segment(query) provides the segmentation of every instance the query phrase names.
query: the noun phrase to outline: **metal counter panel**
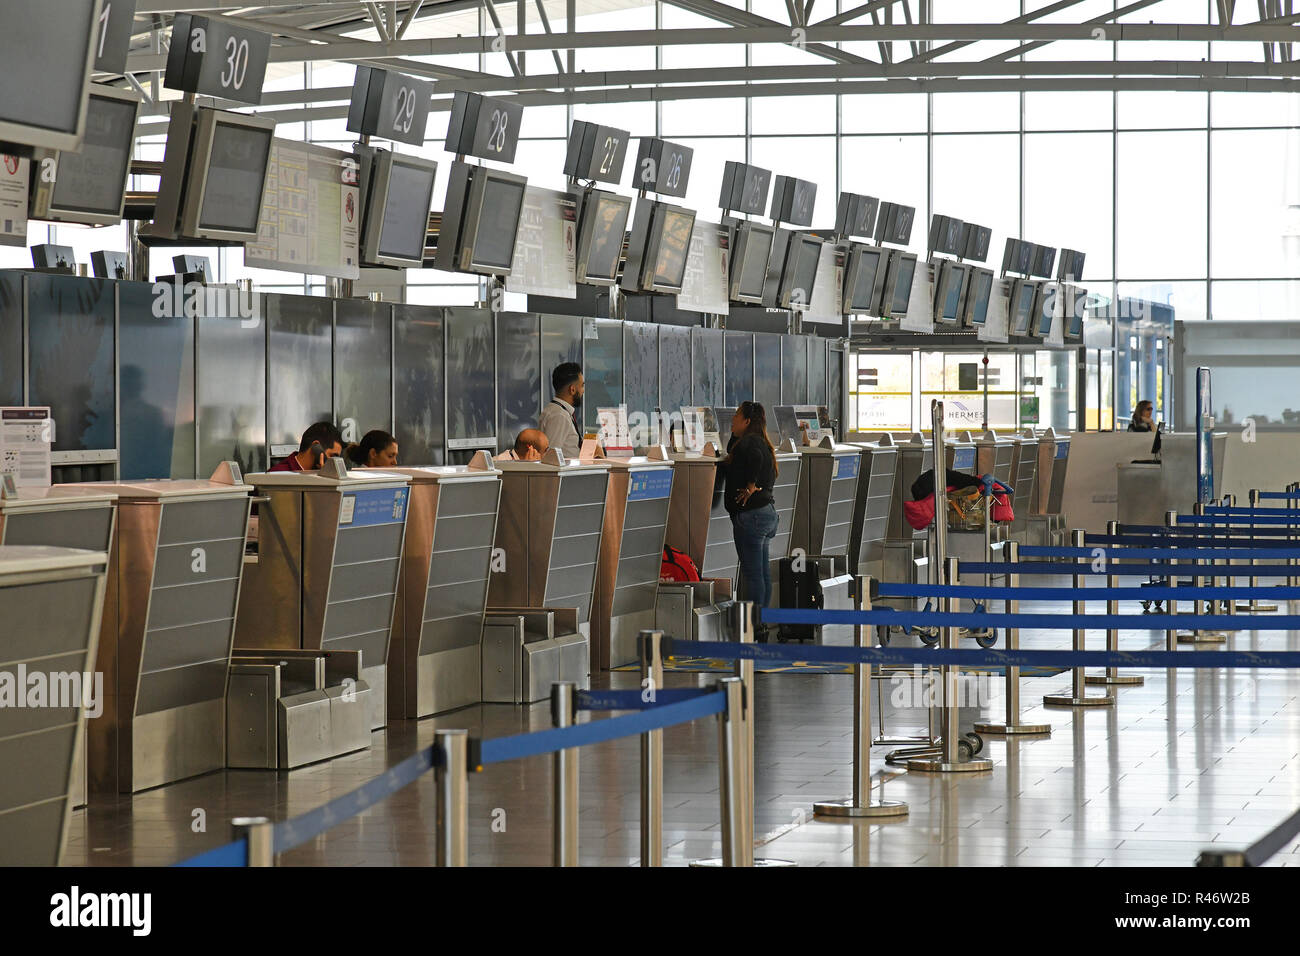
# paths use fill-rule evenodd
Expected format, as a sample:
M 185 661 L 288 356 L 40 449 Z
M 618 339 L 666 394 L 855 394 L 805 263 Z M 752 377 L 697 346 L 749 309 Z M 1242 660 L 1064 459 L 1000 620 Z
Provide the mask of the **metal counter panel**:
M 341 428 L 348 419 L 355 423 L 357 441 L 373 428 L 393 432 L 392 385 L 393 355 L 393 307 L 388 304 L 361 299 L 337 299 L 336 304 L 334 334 L 334 397 L 335 419 Z M 398 435 L 399 446 L 404 453 L 403 436 Z
M 840 417 L 837 406 L 831 401 L 827 386 L 827 356 L 829 348 L 829 340 L 812 337 L 806 341 L 808 349 L 808 365 L 807 398 L 809 404 L 826 407 L 834 420 Z
M 755 400 L 764 405 L 767 415 L 770 436 L 774 442 L 779 441 L 774 410 L 777 405 L 782 404 L 782 336 L 776 333 L 754 333 L 754 368 L 752 390 L 750 394 L 739 396 L 741 400 Z
M 540 327 L 538 314 L 500 313 L 497 317 L 496 357 L 495 361 L 498 413 L 496 433 L 498 452 L 513 447 L 516 436 L 522 429 L 536 427 L 541 410 Z M 548 383 L 550 372 L 549 368 L 545 373 Z
M 804 336 L 790 335 L 781 335 L 780 340 L 782 368 L 781 379 L 781 404 L 808 404 L 808 399 L 807 344 Z
M 664 412 L 680 414 L 680 407 L 692 405 L 691 399 L 693 386 L 692 363 L 691 328 L 664 325 L 659 327 L 659 390 L 657 404 Z
M 444 463 L 445 420 L 442 408 L 445 402 L 444 375 L 443 309 L 417 306 L 395 305 L 393 310 L 394 322 L 394 420 L 398 425 L 401 461 L 435 465 Z
M 693 388 L 691 406 L 726 406 L 724 371 L 724 331 L 716 329 L 695 328 L 691 330 L 692 346 Z
M 267 329 L 267 359 L 268 439 L 271 444 L 297 444 L 306 426 L 318 421 L 333 421 L 333 387 L 331 374 L 333 355 L 333 318 L 334 300 L 321 297 L 269 294 L 263 297 Z
M 23 389 L 22 286 L 23 272 L 6 270 L 0 272 L 0 406 L 19 406 L 23 404 Z
M 778 513 L 779 522 L 777 532 L 770 545 L 770 554 L 773 559 L 790 554 L 796 496 L 802 463 L 797 457 L 781 461 L 776 483 L 773 488 L 774 505 Z
M 724 356 L 725 400 L 722 404 L 729 407 L 738 407 L 740 403 L 754 398 L 754 334 L 746 332 L 725 332 L 724 337 Z
M 84 644 L 84 634 L 77 635 L 77 622 L 87 620 L 93 608 L 95 579 L 87 578 L 74 583 L 58 582 L 31 584 L 14 587 L 0 588 L 0 621 L 6 621 L 0 651 L 6 664 L 72 652 Z M 31 621 L 32 611 L 35 607 L 41 610 L 39 626 L 35 624 L 11 626 L 8 622 Z M 7 714 L 9 708 L 0 708 L 0 718 Z
M 616 320 L 584 320 L 583 360 L 585 388 L 583 406 L 583 424 L 586 429 L 593 430 L 598 426 L 597 409 L 601 407 L 615 407 L 625 401 L 624 355 L 623 348 L 624 323 Z M 544 370 L 543 391 L 548 390 L 550 370 Z
M 158 316 L 153 308 L 157 296 L 151 283 L 122 281 L 117 283 L 120 377 L 119 398 L 120 479 L 129 480 L 144 478 L 196 478 L 196 410 L 195 351 L 196 317 L 183 314 Z
M 658 326 L 652 324 L 626 321 L 623 325 L 623 397 L 629 416 L 638 413 L 648 416 L 660 405 L 659 396 Z
M 223 460 L 237 460 L 245 474 L 264 472 L 269 465 L 266 429 L 266 332 L 260 319 L 253 322 L 234 317 L 202 315 L 198 320 L 197 369 L 197 426 L 200 474 L 209 475 Z
M 486 309 L 464 308 L 449 308 L 445 314 L 446 389 L 445 393 L 446 437 L 448 441 L 494 437 L 497 427 L 495 361 L 495 325 L 492 313 Z
M 36 513 L 17 512 L 6 514 L 0 524 L 0 544 L 17 546 L 22 545 L 43 545 L 107 551 L 113 522 L 113 508 L 108 506 L 94 509 L 60 509 Z

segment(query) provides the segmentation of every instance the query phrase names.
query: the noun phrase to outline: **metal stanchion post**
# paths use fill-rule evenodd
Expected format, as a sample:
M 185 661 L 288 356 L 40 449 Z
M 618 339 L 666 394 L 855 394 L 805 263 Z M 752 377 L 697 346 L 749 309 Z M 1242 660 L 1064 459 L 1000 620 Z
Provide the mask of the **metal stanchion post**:
M 1178 588 L 1178 558 L 1169 558 L 1168 584 L 1169 588 Z M 1171 651 L 1176 650 L 1177 640 L 1177 633 L 1176 628 L 1169 628 L 1166 632 L 1166 650 Z M 1177 531 L 1177 511 L 1167 511 L 1165 515 L 1165 526 L 1172 531 Z M 1172 598 L 1165 603 L 1170 617 L 1177 615 L 1177 601 Z
M 1117 667 L 1109 667 L 1101 674 L 1085 675 L 1085 683 L 1096 685 L 1122 685 L 1139 686 L 1144 683 L 1144 677 L 1137 675 L 1121 675 Z M 1118 629 L 1107 629 L 1107 650 L 1111 652 L 1118 651 Z M 1107 536 L 1113 538 L 1119 536 L 1119 523 L 1111 520 L 1107 525 Z M 1119 614 L 1119 601 L 1108 599 L 1106 611 L 1109 616 Z M 1118 585 L 1118 577 L 1112 573 L 1107 575 L 1106 582 L 1107 589 L 1115 589 Z M 1108 568 L 1113 568 L 1113 563 L 1108 558 Z
M 1005 670 L 1005 722 L 1001 724 L 991 723 L 976 724 L 974 728 L 977 733 L 1009 735 L 1045 735 L 1051 733 L 1051 724 L 1022 724 L 1020 702 L 1020 666 L 1007 666 Z M 1009 615 L 1019 615 L 1019 601 L 1014 596 L 1020 580 L 1019 575 L 1013 570 L 1019 561 L 1019 542 L 1009 541 L 1004 544 L 1004 552 L 1008 566 L 1006 577 L 1009 597 L 1005 600 L 1005 612 Z M 1006 651 L 1013 652 L 1019 649 L 1019 628 L 1007 628 Z
M 907 767 L 908 771 L 933 772 L 968 772 L 992 770 L 992 761 L 982 758 L 963 759 L 959 723 L 959 693 L 960 667 L 944 663 L 939 667 L 942 699 L 940 727 L 942 735 L 941 748 L 938 758 L 924 758 L 908 760 Z M 948 558 L 943 569 L 943 582 L 953 587 L 958 584 L 958 558 Z M 942 649 L 948 650 L 956 648 L 956 627 L 946 625 L 940 629 Z M 959 598 L 950 597 L 941 600 L 940 605 L 947 613 L 957 613 Z M 936 474 L 936 488 L 942 483 Z M 946 513 L 941 523 L 946 525 Z
M 570 748 L 554 752 L 553 757 L 553 858 L 555 866 L 578 866 L 579 748 Z M 575 722 L 576 686 L 575 682 L 556 682 L 553 686 L 551 702 L 553 725 L 557 728 L 571 727 Z
M 1238 603 L 1236 608 L 1253 613 L 1271 613 L 1278 611 L 1278 604 L 1266 604 L 1252 598 L 1247 601 Z M 1251 514 L 1248 522 L 1250 539 L 1254 540 L 1256 527 L 1255 518 L 1255 512 L 1259 507 L 1260 501 L 1259 490 L 1251 489 L 1248 498 Z M 1255 573 L 1256 561 L 1255 552 L 1252 548 L 1249 564 L 1251 568 L 1250 585 L 1252 590 L 1258 587 L 1258 577 Z M 1288 507 L 1292 507 L 1292 502 L 1288 499 Z
M 436 811 L 436 865 L 442 867 L 468 867 L 468 732 L 462 729 L 440 729 L 435 731 L 435 740 L 442 759 L 435 770 L 438 799 Z
M 268 817 L 240 817 L 232 819 L 231 824 L 233 840 L 247 839 L 247 867 L 275 867 L 275 858 L 273 840 L 273 825 Z
M 829 801 L 814 803 L 813 812 L 818 816 L 853 817 L 878 817 L 907 815 L 908 804 L 898 801 L 871 799 L 870 755 L 872 746 L 871 709 L 873 664 L 859 661 L 854 668 L 854 695 L 853 782 L 852 799 L 845 801 Z M 870 610 L 870 577 L 858 574 L 855 579 L 854 604 L 856 611 Z M 857 623 L 854 627 L 855 647 L 862 649 L 870 645 L 867 637 L 872 631 L 868 625 Z
M 1177 634 L 1177 642 L 1190 644 L 1226 643 L 1226 635 L 1221 631 L 1194 629 Z M 1194 559 L 1195 571 L 1193 579 L 1193 589 L 1199 589 L 1205 580 L 1201 573 L 1207 561 L 1201 558 Z M 1210 525 L 1196 524 L 1196 531 L 1203 534 L 1209 528 L 1209 537 L 1213 540 L 1215 533 Z M 1194 506 L 1194 516 L 1205 516 L 1205 506 L 1198 501 Z M 1193 616 L 1201 613 L 1201 602 L 1193 598 Z M 1206 601 L 1206 606 L 1210 614 L 1214 611 L 1214 601 Z M 1215 584 L 1212 576 L 1210 580 L 1211 588 Z M 1213 556 L 1207 563 L 1213 565 Z M 1212 556 L 1214 552 L 1211 548 L 1208 553 Z
M 1072 667 L 1072 685 L 1070 694 L 1045 695 L 1043 701 L 1045 706 L 1089 707 L 1114 705 L 1115 698 L 1108 693 L 1089 697 L 1086 691 L 1085 670 L 1083 666 Z M 1084 577 L 1077 570 L 1078 563 L 1086 558 L 1075 558 L 1076 570 L 1073 576 L 1073 586 L 1078 597 L 1071 606 L 1074 616 L 1083 616 L 1086 611 L 1086 603 L 1083 598 L 1084 588 Z M 1086 627 L 1076 627 L 1073 631 L 1072 647 L 1075 652 L 1085 650 L 1086 640 Z M 1074 547 L 1080 548 L 1084 546 L 1085 534 L 1083 530 L 1073 530 L 1072 535 L 1072 543 Z
M 746 801 L 743 794 L 745 773 L 745 706 L 743 686 L 739 678 L 731 677 L 722 679 L 721 686 L 726 695 L 726 708 L 719 716 L 719 751 L 722 866 L 752 866 L 752 827 L 746 819 Z
M 641 761 L 641 866 L 646 867 L 661 867 L 663 863 L 663 730 L 657 729 L 642 734 L 640 743 Z M 662 644 L 663 632 L 656 630 L 642 630 L 637 638 L 643 688 L 655 693 L 663 687 Z

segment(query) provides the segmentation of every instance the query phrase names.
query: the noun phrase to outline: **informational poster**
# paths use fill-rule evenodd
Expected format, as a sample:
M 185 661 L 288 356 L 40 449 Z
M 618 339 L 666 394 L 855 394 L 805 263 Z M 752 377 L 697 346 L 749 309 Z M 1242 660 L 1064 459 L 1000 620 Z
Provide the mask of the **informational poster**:
M 1009 339 L 1009 308 L 1012 282 L 1008 279 L 998 279 L 993 282 L 985 323 L 977 328 L 977 340 L 984 342 L 1007 343 Z
M 511 273 L 506 279 L 507 291 L 565 298 L 576 298 L 576 248 L 577 238 L 576 203 L 569 194 L 528 184 L 525 193 L 515 245 Z
M 49 407 L 0 407 L 0 474 L 12 476 L 15 487 L 49 487 L 51 483 L 51 448 L 54 438 L 54 424 Z
M 803 321 L 830 324 L 841 327 L 843 323 L 843 314 L 844 252 L 830 243 L 823 243 L 808 309 L 803 314 Z
M 719 224 L 696 219 L 691 239 L 681 292 L 676 296 L 677 306 L 681 310 L 728 315 L 729 231 Z
M 27 220 L 30 160 L 0 153 L 0 245 L 27 246 Z
M 360 277 L 359 243 L 361 216 L 357 159 L 349 152 L 275 138 L 272 145 L 257 241 L 245 245 L 246 266 L 355 279 Z
M 624 403 L 616 407 L 603 407 L 597 409 L 598 417 L 600 442 L 607 456 L 615 457 L 632 454 L 634 450 L 629 431 L 627 407 Z
M 697 452 L 702 451 L 705 445 L 711 442 L 716 449 L 721 446 L 718 422 L 715 409 L 709 406 L 700 406 L 696 407 L 682 406 L 680 410 L 682 415 L 684 426 L 684 442 L 687 450 Z
M 934 312 L 933 303 L 934 295 L 932 269 L 929 264 L 919 262 L 914 272 L 911 293 L 906 314 L 900 321 L 899 329 L 904 330 L 931 334 L 934 330 L 933 316 Z
M 1038 396 L 1027 396 L 1021 395 L 1019 401 L 1019 420 L 1021 425 L 1037 425 L 1040 421 L 1040 400 Z

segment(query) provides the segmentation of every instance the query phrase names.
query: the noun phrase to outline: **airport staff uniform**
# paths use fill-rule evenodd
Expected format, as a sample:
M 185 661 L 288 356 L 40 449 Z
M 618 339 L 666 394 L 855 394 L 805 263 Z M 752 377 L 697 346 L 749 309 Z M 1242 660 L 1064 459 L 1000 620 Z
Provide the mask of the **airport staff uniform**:
M 552 399 L 542 411 L 538 426 L 546 435 L 551 447 L 559 448 L 567 460 L 578 459 L 581 448 L 581 440 L 574 407 L 558 397 Z

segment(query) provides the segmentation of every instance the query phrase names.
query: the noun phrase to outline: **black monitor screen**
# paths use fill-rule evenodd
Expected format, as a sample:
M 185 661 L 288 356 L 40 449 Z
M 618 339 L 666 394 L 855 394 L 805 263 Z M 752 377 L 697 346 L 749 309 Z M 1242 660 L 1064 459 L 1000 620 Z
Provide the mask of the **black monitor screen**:
M 1013 312 L 1012 334 L 1022 335 L 1027 334 L 1031 317 L 1035 288 L 1031 283 L 1026 282 L 1019 285 Z
M 472 261 L 477 265 L 496 268 L 508 273 L 512 265 L 517 230 L 524 194 L 524 184 L 517 182 L 490 177 L 485 184 L 472 257 Z
M 0 34 L 0 62 L 4 63 L 6 78 L 0 85 L 0 121 L 69 133 L 75 132 L 86 77 L 85 70 L 88 45 L 100 34 L 94 22 L 94 3 L 90 0 L 51 2 L 47 0 L 6 0 L 3 7 L 4 27 Z
M 680 287 L 682 283 L 695 219 L 692 214 L 672 209 L 665 209 L 652 282 L 657 286 Z
M 1045 336 L 1051 331 L 1058 295 L 1058 291 L 1047 288 L 1043 288 L 1040 298 L 1040 304 L 1038 320 L 1038 327 L 1039 333 Z
M 942 303 L 942 319 L 949 322 L 955 321 L 958 317 L 965 274 L 965 269 L 958 265 L 949 265 L 945 273 L 947 282 Z
M 1086 291 L 1081 289 L 1074 289 L 1072 296 L 1072 301 L 1068 331 L 1072 337 L 1081 337 L 1086 309 Z
M 970 320 L 973 325 L 981 325 L 985 323 L 990 299 L 993 280 L 992 274 L 988 272 L 980 272 L 975 275 L 973 282 L 973 287 L 970 294 L 973 298 L 970 311 Z
M 418 261 L 423 258 L 435 172 L 433 168 L 406 164 L 394 158 L 391 169 L 381 228 L 378 250 L 380 256 Z
M 810 303 L 820 257 L 821 243 L 815 240 L 805 239 L 799 241 L 793 251 L 794 257 L 792 265 L 794 271 L 790 289 L 790 300 L 805 305 Z
M 256 234 L 261 210 L 262 193 L 271 144 L 272 130 L 219 122 L 215 124 L 199 223 L 202 229 Z
M 901 316 L 906 314 L 910 300 L 911 292 L 917 261 L 910 257 L 899 257 L 897 267 L 897 281 L 894 288 L 890 313 L 894 316 Z
M 128 163 L 132 150 L 136 104 L 113 97 L 101 97 L 89 96 L 83 146 L 79 152 L 61 152 L 59 156 L 52 205 L 57 210 L 72 210 L 105 215 L 116 215 L 120 213 Z
M 626 199 L 601 194 L 595 207 L 590 213 L 594 218 L 587 258 L 586 278 L 610 280 L 616 279 L 630 206 Z
M 869 312 L 874 306 L 873 298 L 876 277 L 881 265 L 882 256 L 880 250 L 872 249 L 862 249 L 857 252 L 858 260 L 857 273 L 851 300 L 851 312 Z
M 748 298 L 758 298 L 762 295 L 773 239 L 773 233 L 765 229 L 750 228 L 747 234 L 738 290 L 739 295 Z

